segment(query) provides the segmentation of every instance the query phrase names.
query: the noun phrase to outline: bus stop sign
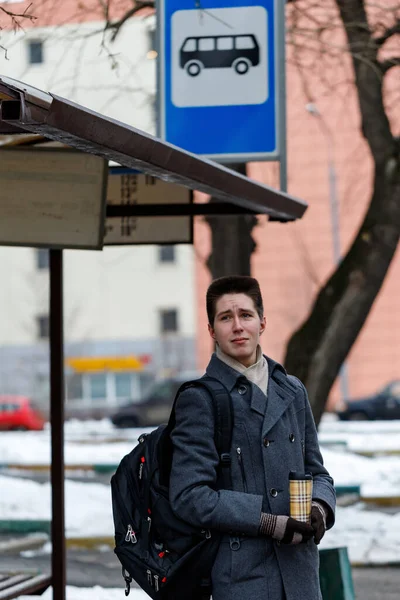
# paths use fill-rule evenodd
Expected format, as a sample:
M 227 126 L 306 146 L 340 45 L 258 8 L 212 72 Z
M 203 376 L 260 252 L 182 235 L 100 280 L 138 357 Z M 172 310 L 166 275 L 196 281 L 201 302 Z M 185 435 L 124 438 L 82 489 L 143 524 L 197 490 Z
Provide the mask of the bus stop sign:
M 277 0 L 259 0 L 255 5 L 254 0 L 202 0 L 198 3 L 191 0 L 160 0 L 158 9 L 159 45 L 159 90 L 160 106 L 159 133 L 161 138 L 194 153 L 224 162 L 246 162 L 250 160 L 276 160 L 280 159 L 281 137 L 284 133 L 284 75 L 281 66 L 284 61 L 284 3 Z

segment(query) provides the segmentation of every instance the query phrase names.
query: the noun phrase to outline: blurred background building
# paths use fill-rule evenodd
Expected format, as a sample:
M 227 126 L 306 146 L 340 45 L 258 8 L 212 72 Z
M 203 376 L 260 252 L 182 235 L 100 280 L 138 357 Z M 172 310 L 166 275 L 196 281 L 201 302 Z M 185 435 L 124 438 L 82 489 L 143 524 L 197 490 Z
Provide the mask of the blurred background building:
M 195 289 L 193 248 L 185 245 L 109 247 L 102 252 L 65 251 L 65 322 L 67 406 L 86 406 L 87 410 L 139 399 L 154 379 L 174 373 L 193 369 L 195 365 Z M 2 40 L 8 53 L 0 52 L 0 73 L 52 92 L 153 134 L 156 127 L 155 116 L 156 84 L 155 17 L 147 12 L 126 23 L 112 44 L 103 36 L 103 15 L 80 9 L 75 1 L 37 7 L 41 17 L 24 31 L 4 33 Z M 32 396 L 40 403 L 47 404 L 49 395 L 48 341 L 49 333 L 49 255 L 47 250 L 0 247 L 0 315 L 0 393 L 17 393 Z
M 211 276 L 205 265 L 210 249 L 210 232 L 203 219 L 196 219 L 194 249 L 189 246 L 149 246 L 107 248 L 102 253 L 65 251 L 65 312 L 67 402 L 112 405 L 140 397 L 150 381 L 165 374 L 206 366 L 212 347 L 207 331 L 204 297 Z M 307 82 L 289 40 L 287 68 L 288 192 L 307 201 L 310 207 L 302 221 L 286 225 L 270 223 L 263 216 L 253 233 L 258 246 L 252 258 L 253 275 L 260 280 L 265 300 L 267 328 L 262 340 L 265 353 L 282 362 L 287 341 L 308 314 L 320 284 L 326 280 L 337 261 L 337 250 L 345 254 L 361 221 L 371 193 L 372 165 L 367 146 L 361 135 L 356 91 L 349 78 L 348 56 L 334 62 L 329 70 L 329 83 L 319 78 L 317 62 L 311 62 Z M 70 0 L 60 3 L 44 3 L 37 20 L 26 24 L 24 31 L 1 33 L 8 53 L 0 52 L 0 72 L 55 93 L 153 134 L 156 130 L 156 76 L 155 17 L 151 8 L 138 12 L 121 27 L 112 42 L 113 29 L 104 33 L 104 15 L 98 5 Z M 27 393 L 39 399 L 48 397 L 48 255 L 45 250 L 0 248 L 0 393 Z M 398 309 L 400 262 L 398 253 L 365 325 L 346 363 L 349 396 L 365 395 L 400 375 L 400 313 Z M 272 186 L 279 187 L 278 165 L 270 163 L 249 163 L 247 174 Z M 390 113 L 400 127 L 394 95 L 397 68 L 388 77 L 386 93 Z M 336 382 L 330 398 L 330 407 L 340 399 L 342 391 Z M 116 4 L 114 18 L 125 13 L 127 1 Z M 334 33 L 338 42 L 343 43 L 342 33 Z M 337 218 L 332 217 L 333 202 Z

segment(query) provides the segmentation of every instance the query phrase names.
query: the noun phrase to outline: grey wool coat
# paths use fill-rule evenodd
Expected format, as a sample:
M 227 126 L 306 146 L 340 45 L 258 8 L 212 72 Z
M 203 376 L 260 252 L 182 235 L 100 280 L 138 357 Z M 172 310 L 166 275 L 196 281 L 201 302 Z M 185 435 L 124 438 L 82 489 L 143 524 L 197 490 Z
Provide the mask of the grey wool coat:
M 271 538 L 258 535 L 261 512 L 289 515 L 289 493 L 288 478 L 290 470 L 310 472 L 313 476 L 313 498 L 324 502 L 329 508 L 327 528 L 334 524 L 335 494 L 332 480 L 324 466 L 318 443 L 316 430 L 305 388 L 297 378 L 288 375 L 282 366 L 268 358 L 269 376 L 267 396 L 254 384 L 238 372 L 221 361 L 214 354 L 207 368 L 207 374 L 221 381 L 231 392 L 234 416 L 231 456 L 232 490 L 216 490 L 218 455 L 214 442 L 214 422 L 212 401 L 205 389 L 192 387 L 183 392 L 176 405 L 176 425 L 171 436 L 174 448 L 170 484 L 170 499 L 174 512 L 181 518 L 194 526 L 224 532 L 212 572 L 213 600 L 320 600 L 318 548 L 313 540 L 297 545 L 280 544 Z

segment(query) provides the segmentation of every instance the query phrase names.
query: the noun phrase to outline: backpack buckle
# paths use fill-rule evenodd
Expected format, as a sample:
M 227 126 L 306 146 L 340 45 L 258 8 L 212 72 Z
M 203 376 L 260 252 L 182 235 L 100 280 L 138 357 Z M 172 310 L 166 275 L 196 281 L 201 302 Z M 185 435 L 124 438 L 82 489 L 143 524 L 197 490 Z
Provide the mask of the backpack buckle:
M 130 583 L 132 582 L 132 578 L 129 573 L 128 573 L 124 567 L 122 567 L 122 575 L 125 581 L 125 596 L 128 596 L 130 592 Z
M 220 459 L 221 465 L 224 467 L 230 467 L 231 463 L 231 457 L 229 453 L 223 453 L 222 455 L 221 453 Z

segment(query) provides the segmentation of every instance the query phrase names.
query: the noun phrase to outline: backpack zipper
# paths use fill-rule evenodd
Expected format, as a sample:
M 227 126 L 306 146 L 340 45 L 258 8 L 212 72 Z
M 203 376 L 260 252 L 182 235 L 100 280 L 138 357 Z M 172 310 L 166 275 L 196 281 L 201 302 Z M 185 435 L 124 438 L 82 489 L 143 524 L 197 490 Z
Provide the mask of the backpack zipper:
M 133 531 L 132 526 L 129 524 L 128 526 L 127 533 L 125 537 L 125 541 L 128 542 L 132 542 L 130 543 L 135 544 L 137 543 L 137 539 L 135 531 Z
M 114 496 L 116 499 L 120 511 L 124 513 L 125 521 L 125 523 L 130 521 L 133 517 L 129 515 L 128 511 L 123 503 L 120 492 L 118 486 L 114 479 Z M 129 527 L 132 525 L 128 525 L 128 530 L 129 532 Z
M 159 576 L 155 574 L 153 577 L 154 577 L 155 591 L 158 592 L 159 590 Z
M 150 586 L 152 586 L 152 574 L 150 569 L 147 569 L 147 580 Z
M 247 485 L 244 467 L 242 456 L 242 452 L 240 447 L 239 446 L 236 450 L 239 464 L 241 472 L 244 491 L 247 492 Z

